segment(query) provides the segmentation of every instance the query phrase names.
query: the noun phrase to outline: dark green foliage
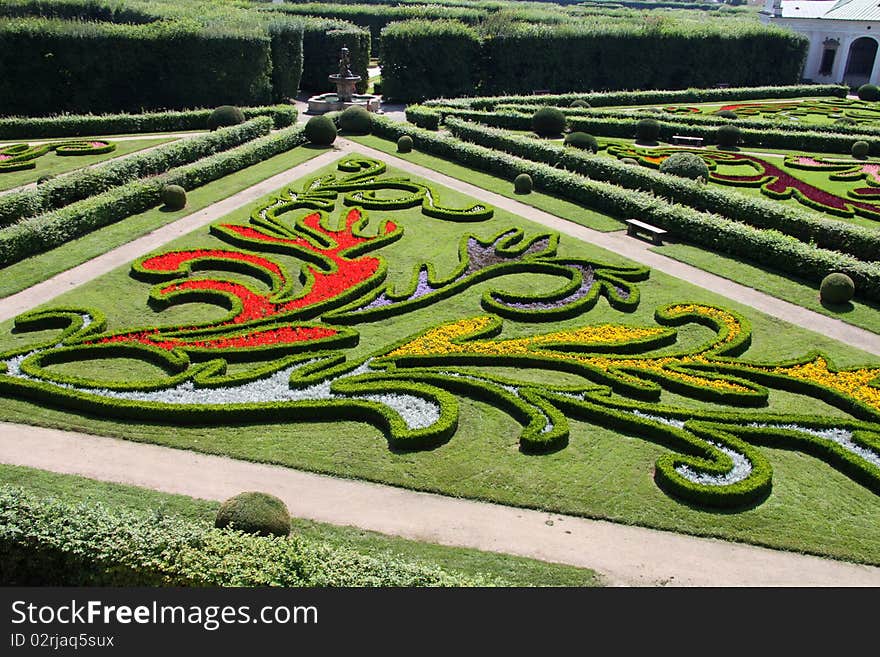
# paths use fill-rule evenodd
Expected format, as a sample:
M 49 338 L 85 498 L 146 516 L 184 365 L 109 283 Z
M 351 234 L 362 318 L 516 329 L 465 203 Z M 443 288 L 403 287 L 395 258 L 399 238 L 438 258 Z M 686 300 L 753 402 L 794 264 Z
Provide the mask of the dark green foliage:
M 590 103 L 582 99 L 578 99 L 571 103 L 570 107 L 575 108 L 589 108 L 591 107 Z
M 861 159 L 862 158 L 866 158 L 869 152 L 869 146 L 868 142 L 864 141 L 857 141 L 852 144 L 851 153 L 853 157 Z
M 653 119 L 640 119 L 635 127 L 635 137 L 637 141 L 647 143 L 656 142 L 660 135 L 660 126 L 659 122 Z
M 709 171 L 708 167 L 702 158 L 694 153 L 684 152 L 677 152 L 665 159 L 660 165 L 659 170 L 663 173 L 674 175 L 685 178 L 694 179 L 702 178 L 707 179 L 709 175 Z
M 43 19 L 13 19 L 0 24 L 0 96 L 4 99 L 1 111 L 7 115 L 43 115 L 60 112 L 92 112 L 141 111 L 148 109 L 217 106 L 225 101 L 240 104 L 264 104 L 271 100 L 271 56 L 269 38 L 253 31 L 204 28 L 191 22 L 157 22 L 145 26 Z
M 556 92 L 600 89 L 710 87 L 721 81 L 732 85 L 757 84 L 761 85 L 790 84 L 799 81 L 809 42 L 802 35 L 745 21 L 697 24 L 671 21 L 661 29 L 646 29 L 644 22 L 602 21 L 548 25 L 518 23 L 484 41 L 485 79 L 480 91 L 484 94 L 529 93 L 541 88 Z M 626 62 L 626 75 L 620 74 L 621 62 Z
M 565 145 L 584 150 L 588 150 L 594 152 L 598 152 L 598 140 L 593 136 L 583 132 L 573 132 L 565 136 L 564 143 Z
M 412 151 L 413 146 L 413 142 L 412 138 L 407 135 L 402 135 L 397 141 L 397 148 L 398 152 L 403 153 L 408 153 Z
M 186 192 L 184 188 L 178 185 L 166 185 L 161 191 L 160 198 L 165 207 L 175 211 L 183 209 L 186 205 L 187 201 Z
M 54 178 L 54 176 L 50 175 L 43 175 L 38 178 L 36 182 L 37 185 L 41 185 L 46 183 L 47 182 L 48 182 Z
M 212 528 L 206 523 L 170 516 L 158 511 L 147 512 L 111 509 L 99 504 L 70 505 L 54 499 L 42 500 L 10 486 L 0 488 L 0 581 L 6 585 L 129 586 L 284 586 L 288 587 L 329 586 L 361 587 L 368 586 L 484 586 L 499 583 L 494 580 L 450 574 L 438 568 L 396 558 L 369 556 L 344 547 L 332 547 L 309 537 L 262 537 L 233 530 Z
M 531 130 L 541 137 L 556 137 L 562 134 L 566 126 L 566 118 L 562 111 L 554 107 L 543 107 L 535 112 L 531 118 Z
M 272 64 L 272 102 L 282 103 L 296 97 L 301 81 L 303 70 L 303 22 L 286 17 L 280 16 L 270 20 L 266 26 L 270 41 Z
M 823 302 L 831 304 L 843 304 L 848 302 L 853 298 L 855 291 L 854 281 L 844 273 L 835 272 L 830 274 L 823 279 L 820 286 L 820 297 Z
M 224 105 L 215 109 L 208 118 L 207 125 L 208 130 L 213 131 L 221 127 L 227 127 L 243 123 L 245 119 L 242 111 L 236 107 L 228 105 Z
M 321 146 L 328 146 L 332 145 L 336 138 L 337 134 L 336 126 L 331 118 L 325 115 L 311 117 L 305 125 L 305 135 L 310 143 Z
M 533 188 L 533 182 L 531 176 L 525 172 L 517 175 L 514 181 L 514 189 L 517 194 L 527 194 L 532 192 Z
M 859 87 L 857 94 L 860 100 L 874 102 L 880 100 L 880 87 L 873 84 L 866 84 Z
M 340 115 L 338 121 L 340 129 L 347 133 L 363 135 L 369 133 L 371 129 L 371 118 L 370 114 L 364 107 L 358 106 L 352 106 L 344 110 Z
M 736 126 L 730 125 L 725 125 L 718 128 L 716 136 L 716 140 L 719 146 L 726 147 L 734 147 L 740 142 L 742 137 L 740 129 Z
M 386 99 L 402 102 L 417 102 L 428 98 L 461 96 L 473 93 L 479 83 L 480 69 L 480 37 L 475 30 L 460 22 L 448 20 L 414 20 L 391 24 L 382 30 L 382 84 L 383 94 Z
M 715 116 L 722 118 L 731 119 L 733 120 L 738 119 L 738 115 L 734 111 L 728 110 L 721 110 L 714 112 Z
M 265 536 L 288 536 L 290 532 L 290 513 L 282 500 L 274 496 L 260 492 L 244 492 L 225 501 L 218 511 L 215 521 L 215 527 L 222 529 L 229 527 L 245 532 Z
M 303 25 L 303 69 L 300 88 L 309 92 L 324 93 L 335 89 L 328 79 L 329 75 L 338 72 L 339 53 L 343 46 L 349 49 L 351 72 L 362 77 L 357 84 L 357 93 L 365 93 L 368 83 L 368 70 L 371 52 L 370 37 L 369 31 L 348 22 L 318 18 L 304 18 L 300 19 Z
M 624 164 L 631 165 L 640 166 L 640 163 L 636 159 L 626 157 L 628 158 L 623 158 L 619 161 Z

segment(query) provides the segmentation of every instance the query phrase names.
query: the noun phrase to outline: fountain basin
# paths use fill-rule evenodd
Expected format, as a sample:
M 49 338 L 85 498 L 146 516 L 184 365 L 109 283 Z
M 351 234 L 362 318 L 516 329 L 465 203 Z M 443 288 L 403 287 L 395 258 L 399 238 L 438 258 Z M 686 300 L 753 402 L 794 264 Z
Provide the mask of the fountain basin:
M 379 112 L 380 100 L 378 96 L 366 94 L 352 94 L 350 100 L 342 100 L 337 93 L 330 92 L 312 97 L 308 99 L 308 114 L 321 114 L 333 111 L 340 111 L 353 106 L 361 106 L 371 112 Z

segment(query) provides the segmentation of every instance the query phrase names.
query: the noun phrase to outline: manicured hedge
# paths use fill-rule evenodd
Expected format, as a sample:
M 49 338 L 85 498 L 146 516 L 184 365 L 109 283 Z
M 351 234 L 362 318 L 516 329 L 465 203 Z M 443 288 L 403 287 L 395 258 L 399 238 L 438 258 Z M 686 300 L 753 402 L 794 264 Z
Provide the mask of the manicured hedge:
M 160 202 L 161 189 L 166 185 L 176 184 L 190 190 L 250 166 L 302 144 L 306 142 L 301 125 L 288 128 L 187 165 L 175 168 L 160 176 L 134 181 L 62 208 L 27 219 L 0 230 L 0 268 L 30 256 L 56 247 L 104 226 L 157 206 Z
M 266 35 L 244 30 L 236 31 L 216 25 L 209 29 L 191 23 L 158 21 L 147 25 L 134 25 L 27 18 L 0 22 L 0 96 L 3 100 L 1 111 L 8 115 L 42 115 L 61 112 L 104 112 L 187 107 L 204 107 L 228 104 L 251 105 L 268 103 L 271 99 L 271 41 Z
M 870 143 L 872 152 L 880 152 L 880 141 L 868 135 L 813 131 L 797 132 L 775 128 L 741 129 L 742 145 L 754 147 L 850 154 L 853 140 L 861 138 Z M 638 123 L 648 116 L 659 125 L 659 140 L 670 141 L 674 135 L 701 137 L 708 143 L 714 143 L 717 138 L 717 126 L 697 126 L 678 122 L 674 115 L 645 113 L 626 118 L 603 118 L 571 115 L 568 121 L 571 130 L 607 137 L 633 138 L 637 133 Z M 442 118 L 455 117 L 510 130 L 531 130 L 531 114 L 512 110 L 484 111 L 454 107 L 430 106 L 441 111 Z
M 43 117 L 16 117 L 0 118 L 0 139 L 8 140 L 90 136 L 137 133 L 206 130 L 208 119 L 214 108 L 192 110 L 157 112 L 140 114 L 66 115 Z M 296 123 L 297 111 L 293 105 L 275 105 L 262 107 L 241 107 L 246 120 L 268 115 L 272 119 L 275 128 L 287 127 Z
M 845 272 L 855 281 L 859 296 L 868 299 L 880 301 L 880 264 L 864 262 L 848 255 L 813 246 L 774 230 L 758 229 L 736 221 L 669 202 L 650 193 L 622 188 L 615 184 L 594 180 L 569 172 L 425 130 L 396 123 L 378 115 L 373 122 L 373 134 L 395 140 L 405 133 L 412 137 L 416 148 L 492 174 L 511 179 L 523 171 L 529 171 L 537 187 L 609 215 L 624 219 L 636 217 L 663 228 L 683 240 L 767 266 L 771 262 L 775 270 L 818 283 L 831 271 Z
M 259 117 L 240 125 L 227 128 L 195 138 L 176 141 L 143 153 L 136 153 L 129 157 L 57 177 L 38 186 L 0 196 L 0 226 L 7 226 L 15 221 L 65 206 L 140 178 L 162 174 L 174 168 L 240 145 L 268 134 L 273 123 L 269 117 Z
M 842 85 L 789 85 L 785 86 L 712 88 L 691 88 L 684 90 L 621 91 L 535 95 L 508 95 L 453 99 L 442 99 L 427 101 L 426 106 L 439 106 L 462 107 L 480 110 L 490 110 L 499 105 L 512 104 L 544 105 L 549 104 L 567 107 L 576 100 L 588 102 L 591 107 L 606 107 L 626 105 L 677 104 L 700 103 L 718 101 L 737 101 L 779 98 L 795 98 L 804 96 L 819 97 L 825 96 L 845 98 L 849 92 L 849 87 Z
M 369 29 L 371 36 L 373 49 L 378 51 L 380 34 L 383 28 L 393 22 L 418 19 L 432 21 L 453 19 L 469 24 L 477 24 L 488 15 L 487 11 L 461 7 L 433 7 L 423 4 L 412 6 L 401 5 L 393 6 L 391 2 L 382 5 L 310 3 L 273 5 L 261 9 L 284 12 L 293 15 L 318 17 L 346 21 Z
M 414 20 L 391 24 L 382 31 L 382 95 L 389 100 L 408 102 L 439 96 L 457 96 L 473 93 L 480 79 L 480 36 L 474 29 L 460 22 L 447 20 Z
M 324 92 L 335 91 L 335 87 L 328 81 L 328 76 L 338 72 L 340 49 L 344 46 L 350 50 L 350 67 L 353 73 L 361 76 L 362 80 L 357 85 L 357 93 L 365 93 L 369 80 L 368 70 L 371 53 L 370 36 L 369 31 L 346 22 L 317 18 L 302 18 L 303 28 L 303 71 L 300 87 L 311 92 Z
M 537 139 L 509 134 L 504 131 L 485 127 L 449 117 L 446 125 L 452 134 L 461 139 L 527 159 L 563 168 L 590 178 L 614 183 L 622 187 L 650 192 L 702 211 L 711 212 L 763 229 L 774 229 L 825 249 L 842 251 L 865 261 L 877 260 L 880 255 L 880 232 L 848 223 L 828 219 L 820 215 L 761 198 L 718 187 L 710 187 L 672 178 L 647 167 L 635 167 L 611 158 L 593 156 L 565 149 L 560 145 Z
M 108 508 L 100 504 L 67 504 L 55 499 L 42 499 L 10 485 L 0 487 L 0 551 L 5 556 L 0 562 L 0 578 L 6 585 L 129 586 L 282 586 L 293 587 L 320 586 L 485 586 L 501 583 L 492 580 L 449 573 L 431 565 L 391 557 L 383 558 L 368 556 L 349 548 L 328 545 L 305 536 L 263 537 L 227 529 L 216 529 L 204 523 L 152 512 Z

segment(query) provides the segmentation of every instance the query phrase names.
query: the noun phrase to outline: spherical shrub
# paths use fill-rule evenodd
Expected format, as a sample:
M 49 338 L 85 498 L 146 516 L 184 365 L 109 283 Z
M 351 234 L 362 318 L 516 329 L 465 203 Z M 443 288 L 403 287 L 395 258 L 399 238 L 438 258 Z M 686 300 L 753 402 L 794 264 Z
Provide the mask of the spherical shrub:
M 869 150 L 869 144 L 864 141 L 857 141 L 853 143 L 851 149 L 851 153 L 854 158 L 863 158 L 867 157 Z
M 558 108 L 552 107 L 543 107 L 534 113 L 531 120 L 531 126 L 533 131 L 541 137 L 554 137 L 560 135 L 564 130 L 566 126 L 566 119 L 563 113 Z
M 232 525 L 233 529 L 265 536 L 286 536 L 290 534 L 290 516 L 287 508 L 283 501 L 276 497 L 265 493 L 257 492 L 244 492 L 227 500 L 221 505 L 215 520 L 215 527 L 223 529 Z
M 880 100 L 880 87 L 873 84 L 866 84 L 859 87 L 857 94 L 859 99 L 872 102 Z
M 636 130 L 636 140 L 642 142 L 656 142 L 660 134 L 660 125 L 655 119 L 642 119 L 637 123 Z
M 854 283 L 848 275 L 838 272 L 827 275 L 822 281 L 820 287 L 820 298 L 823 302 L 831 304 L 845 304 L 853 298 L 855 290 Z
M 578 99 L 571 103 L 571 108 L 591 108 L 591 104 L 586 101 Z
M 398 152 L 403 153 L 408 153 L 412 151 L 413 145 L 413 141 L 411 137 L 407 135 L 402 135 L 397 141 L 397 148 Z
M 738 115 L 734 111 L 730 110 L 720 110 L 716 112 L 715 111 L 715 115 L 722 118 L 731 119 L 738 119 Z
M 337 130 L 333 121 L 328 116 L 322 115 L 311 117 L 306 124 L 304 130 L 304 134 L 310 143 L 320 146 L 331 146 L 337 137 Z
M 665 159 L 661 164 L 659 168 L 661 172 L 691 179 L 704 178 L 708 178 L 709 174 L 708 167 L 701 157 L 693 153 L 687 152 L 677 152 Z
M 737 126 L 731 125 L 725 125 L 718 128 L 716 138 L 718 145 L 724 147 L 734 147 L 741 141 L 741 131 Z
M 370 114 L 363 106 L 353 106 L 345 109 L 339 117 L 339 125 L 340 129 L 346 132 L 354 134 L 369 134 L 372 127 L 372 123 Z
M 209 130 L 213 131 L 221 127 L 231 126 L 240 124 L 244 122 L 245 118 L 241 110 L 236 107 L 228 105 L 217 107 L 209 116 L 207 125 Z
M 184 188 L 178 185 L 166 185 L 161 192 L 161 201 L 169 210 L 179 210 L 185 208 L 187 201 L 186 192 Z
M 531 176 L 525 173 L 517 175 L 514 181 L 514 189 L 517 194 L 527 194 L 532 192 L 533 188 L 533 182 Z
M 593 152 L 598 152 L 598 140 L 593 136 L 583 132 L 574 132 L 567 135 L 564 140 L 564 144 L 578 149 L 589 150 Z
M 625 157 L 620 160 L 620 162 L 625 164 L 632 165 L 640 166 L 640 164 L 638 160 L 634 158 L 626 157 Z

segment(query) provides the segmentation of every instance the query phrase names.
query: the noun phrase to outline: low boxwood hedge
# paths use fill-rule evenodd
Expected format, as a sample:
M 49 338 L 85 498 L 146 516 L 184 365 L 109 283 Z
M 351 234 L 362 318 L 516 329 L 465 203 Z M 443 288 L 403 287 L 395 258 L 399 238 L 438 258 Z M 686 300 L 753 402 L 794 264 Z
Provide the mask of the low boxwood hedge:
M 11 586 L 283 586 L 287 587 L 336 586 L 356 587 L 377 586 L 484 586 L 502 584 L 496 580 L 449 573 L 435 566 L 391 557 L 368 556 L 349 548 L 332 546 L 304 536 L 264 537 L 227 529 L 215 529 L 208 524 L 152 512 L 108 508 L 100 504 L 68 504 L 55 499 L 41 499 L 19 488 L 0 486 L 0 551 L 5 556 L 0 562 L 0 581 Z

